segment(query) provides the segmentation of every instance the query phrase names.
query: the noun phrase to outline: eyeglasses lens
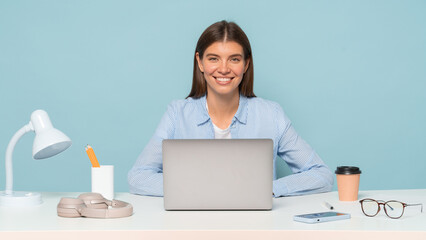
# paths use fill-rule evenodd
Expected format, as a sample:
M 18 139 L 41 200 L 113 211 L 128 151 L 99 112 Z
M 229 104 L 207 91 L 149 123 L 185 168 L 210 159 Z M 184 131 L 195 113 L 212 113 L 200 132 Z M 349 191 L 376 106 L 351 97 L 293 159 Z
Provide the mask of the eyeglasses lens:
M 362 202 L 362 207 L 364 211 L 365 215 L 370 216 L 374 216 L 378 213 L 379 209 L 379 205 L 376 201 L 367 199 Z
M 385 209 L 388 216 L 394 218 L 398 218 L 402 216 L 404 209 L 403 203 L 395 201 L 390 201 L 385 204 Z

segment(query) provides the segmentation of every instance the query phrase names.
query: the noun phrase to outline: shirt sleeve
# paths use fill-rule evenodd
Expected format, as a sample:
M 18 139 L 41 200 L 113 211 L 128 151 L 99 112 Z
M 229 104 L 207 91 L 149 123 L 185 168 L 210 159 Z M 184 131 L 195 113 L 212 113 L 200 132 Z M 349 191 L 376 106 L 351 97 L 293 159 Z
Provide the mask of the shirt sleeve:
M 162 152 L 162 140 L 172 138 L 175 127 L 176 114 L 174 114 L 173 106 L 171 103 L 163 116 L 153 136 L 137 159 L 134 165 L 128 174 L 129 191 L 134 194 L 154 196 L 163 196 L 163 175 Z
M 287 163 L 293 174 L 274 180 L 273 186 L 274 197 L 299 195 L 331 191 L 334 181 L 334 177 L 332 173 L 314 150 L 297 133 L 289 120 L 280 107 L 279 106 L 277 112 L 278 140 L 277 155 L 279 156 Z

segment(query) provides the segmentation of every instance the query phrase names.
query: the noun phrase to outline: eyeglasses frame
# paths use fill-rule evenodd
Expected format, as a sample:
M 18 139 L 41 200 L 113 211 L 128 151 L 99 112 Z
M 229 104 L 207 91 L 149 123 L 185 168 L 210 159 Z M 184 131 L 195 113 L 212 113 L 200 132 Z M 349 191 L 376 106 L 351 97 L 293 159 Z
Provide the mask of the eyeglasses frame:
M 375 217 L 380 211 L 381 210 L 381 206 L 379 205 L 383 205 L 383 208 L 386 215 L 387 216 L 390 218 L 394 219 L 398 219 L 402 217 L 403 216 L 405 211 L 405 207 L 412 206 L 421 206 L 421 212 L 423 212 L 423 205 L 422 203 L 414 204 L 409 204 L 399 201 L 395 200 L 391 200 L 387 201 L 379 200 L 368 198 L 367 198 L 359 201 L 361 205 L 361 208 L 365 216 L 371 217 Z M 385 205 L 390 202 L 397 202 L 402 204 L 403 205 L 403 209 L 401 215 L 398 217 L 392 217 L 389 215 L 388 215 Z M 378 208 L 377 212 L 373 215 L 367 215 L 364 210 L 363 206 L 363 202 L 366 200 L 368 200 L 376 202 L 378 204 Z M 389 204 L 388 206 L 391 208 L 392 208 Z

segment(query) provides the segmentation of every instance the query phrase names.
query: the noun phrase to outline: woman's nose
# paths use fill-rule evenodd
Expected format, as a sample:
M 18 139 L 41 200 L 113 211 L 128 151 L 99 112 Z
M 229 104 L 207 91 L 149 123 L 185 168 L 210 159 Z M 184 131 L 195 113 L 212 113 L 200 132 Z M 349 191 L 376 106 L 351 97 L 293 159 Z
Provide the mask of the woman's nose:
M 221 63 L 218 69 L 218 72 L 222 74 L 226 74 L 230 72 L 230 70 L 228 66 L 228 63 L 225 61 Z

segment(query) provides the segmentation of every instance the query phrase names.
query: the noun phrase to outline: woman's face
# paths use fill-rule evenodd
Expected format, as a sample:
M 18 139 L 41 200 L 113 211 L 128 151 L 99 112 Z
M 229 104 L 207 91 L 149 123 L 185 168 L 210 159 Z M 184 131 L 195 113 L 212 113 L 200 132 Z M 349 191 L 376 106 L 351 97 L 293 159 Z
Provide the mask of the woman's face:
M 244 56 L 243 49 L 241 45 L 233 41 L 229 42 L 226 41 L 222 42 L 215 42 L 206 49 L 201 59 L 197 51 L 196 54 L 198 65 L 207 82 L 207 94 L 215 94 L 219 96 L 238 94 L 238 87 L 242 80 L 244 74 L 248 68 L 249 62 L 244 60 Z

